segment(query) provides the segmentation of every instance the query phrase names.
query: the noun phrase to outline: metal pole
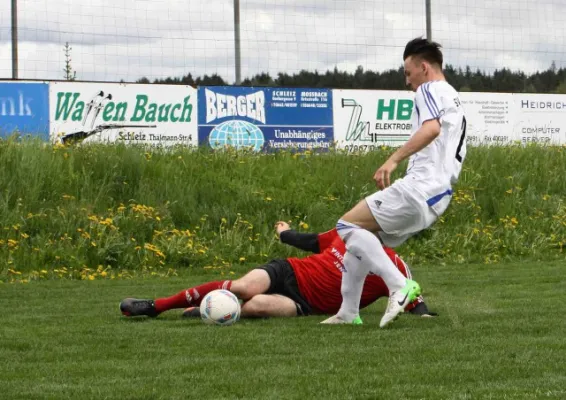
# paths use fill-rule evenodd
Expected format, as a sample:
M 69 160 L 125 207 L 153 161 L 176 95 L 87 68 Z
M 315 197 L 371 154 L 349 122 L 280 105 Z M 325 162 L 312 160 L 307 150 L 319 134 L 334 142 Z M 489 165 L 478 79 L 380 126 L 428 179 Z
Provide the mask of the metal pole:
M 11 5 L 11 15 L 12 21 L 11 19 L 12 27 L 11 25 L 12 47 L 12 79 L 18 79 L 18 50 L 17 27 L 17 0 L 12 0 Z
M 426 35 L 428 40 L 432 40 L 431 16 L 431 0 L 425 0 L 426 16 Z
M 239 0 L 234 0 L 234 22 L 235 44 L 235 71 L 236 85 L 241 85 L 241 58 L 240 35 L 240 9 Z

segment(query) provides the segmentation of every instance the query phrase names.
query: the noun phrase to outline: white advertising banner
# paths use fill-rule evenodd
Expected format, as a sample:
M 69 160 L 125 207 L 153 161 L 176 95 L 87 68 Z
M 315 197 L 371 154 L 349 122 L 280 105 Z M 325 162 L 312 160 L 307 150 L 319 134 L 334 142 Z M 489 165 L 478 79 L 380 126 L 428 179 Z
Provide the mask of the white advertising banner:
M 492 144 L 505 145 L 510 144 L 519 139 L 518 135 L 513 131 L 514 121 L 513 95 L 508 93 L 479 93 L 459 92 L 460 98 L 465 111 L 467 126 L 466 136 L 468 145 Z
M 465 110 L 467 121 L 467 144 L 471 146 L 480 145 L 500 145 L 537 143 L 542 144 L 566 144 L 566 95 L 459 92 Z M 414 93 L 409 91 L 349 90 L 333 90 L 334 136 L 338 148 L 354 151 L 372 150 L 381 145 L 402 146 L 410 136 Z
M 338 147 L 351 151 L 371 150 L 381 145 L 400 146 L 404 144 L 410 136 L 411 130 L 411 119 L 414 101 L 414 91 L 347 90 L 333 90 L 334 122 L 334 136 Z M 514 119 L 513 95 L 505 93 L 463 93 L 459 93 L 467 116 L 467 141 L 468 145 L 493 144 L 508 144 L 520 139 L 518 135 L 513 133 Z
M 91 83 L 61 82 L 52 82 L 49 87 L 50 123 L 50 137 L 53 141 L 68 142 L 120 142 L 130 144 L 144 144 L 158 146 L 168 146 L 177 145 L 194 146 L 198 145 L 197 122 L 197 89 L 190 86 L 178 85 Z
M 333 90 L 334 139 L 338 148 L 345 149 L 349 151 L 361 151 L 372 150 L 381 145 L 400 146 L 404 144 L 410 136 L 411 130 L 411 118 L 413 106 L 414 93 L 410 91 L 351 90 Z
M 518 139 L 523 144 L 535 143 L 540 144 L 566 144 L 566 95 L 552 94 L 513 94 L 516 119 L 514 126 L 514 130 Z

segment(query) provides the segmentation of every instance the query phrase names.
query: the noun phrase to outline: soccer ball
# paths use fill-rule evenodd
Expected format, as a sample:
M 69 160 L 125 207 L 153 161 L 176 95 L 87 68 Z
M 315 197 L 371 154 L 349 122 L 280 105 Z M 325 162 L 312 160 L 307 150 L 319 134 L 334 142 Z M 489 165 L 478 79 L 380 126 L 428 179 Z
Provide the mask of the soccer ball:
M 227 290 L 220 289 L 209 292 L 203 299 L 200 306 L 201 319 L 205 324 L 227 326 L 233 324 L 239 320 L 241 309 L 238 298 L 234 294 Z

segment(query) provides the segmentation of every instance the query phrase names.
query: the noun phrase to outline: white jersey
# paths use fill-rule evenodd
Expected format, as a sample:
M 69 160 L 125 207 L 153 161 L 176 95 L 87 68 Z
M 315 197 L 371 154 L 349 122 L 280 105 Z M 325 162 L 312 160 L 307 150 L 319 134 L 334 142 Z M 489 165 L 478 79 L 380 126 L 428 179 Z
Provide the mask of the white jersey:
M 412 117 L 412 134 L 421 128 L 422 124 L 428 120 L 437 119 L 441 126 L 439 136 L 425 148 L 410 157 L 407 170 L 407 176 L 411 176 L 420 181 L 426 181 L 450 187 L 457 182 L 466 153 L 466 121 L 463 108 L 460 101 L 458 93 L 452 86 L 445 81 L 432 81 L 420 85 L 416 92 Z

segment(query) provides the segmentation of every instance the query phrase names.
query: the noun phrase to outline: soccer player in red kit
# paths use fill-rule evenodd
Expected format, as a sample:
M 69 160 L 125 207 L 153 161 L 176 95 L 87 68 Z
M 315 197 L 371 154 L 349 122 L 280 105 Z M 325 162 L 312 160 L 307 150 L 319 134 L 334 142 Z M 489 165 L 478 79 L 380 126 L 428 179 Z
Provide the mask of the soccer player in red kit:
M 335 314 L 342 303 L 341 286 L 345 245 L 335 229 L 321 234 L 311 233 L 300 233 L 290 229 L 287 223 L 280 221 L 275 226 L 281 242 L 316 254 L 301 258 L 276 259 L 252 270 L 240 279 L 209 282 L 204 284 L 186 289 L 170 297 L 152 300 L 128 298 L 120 302 L 120 311 L 127 316 L 147 315 L 152 318 L 169 309 L 186 308 L 184 316 L 197 316 L 200 302 L 204 296 L 212 290 L 225 289 L 230 291 L 243 301 L 241 317 L 287 317 L 316 314 Z M 379 276 L 370 274 L 366 278 L 360 302 L 360 308 L 366 307 L 381 297 L 389 297 L 388 288 Z M 406 307 L 406 311 L 423 316 L 432 316 L 437 314 L 429 312 L 423 299 L 420 297 Z M 386 248 L 386 253 L 404 276 L 411 278 L 410 269 L 392 249 Z

